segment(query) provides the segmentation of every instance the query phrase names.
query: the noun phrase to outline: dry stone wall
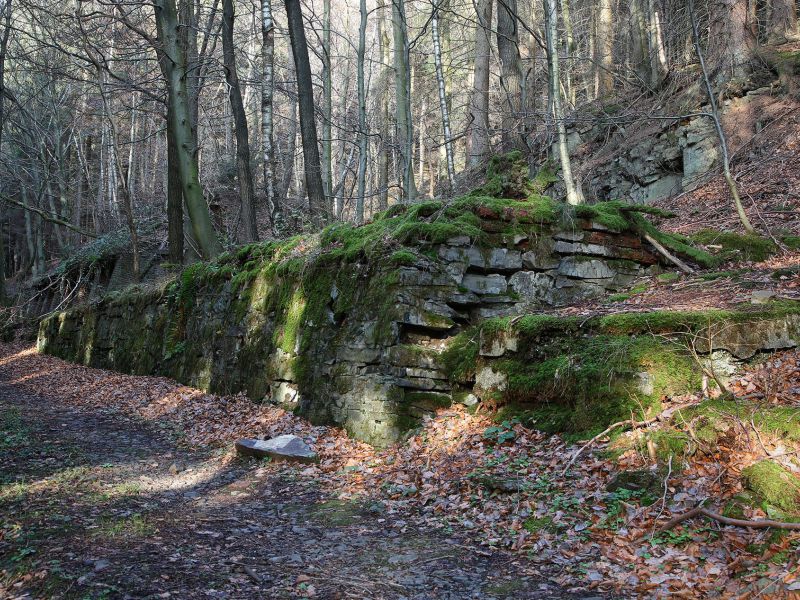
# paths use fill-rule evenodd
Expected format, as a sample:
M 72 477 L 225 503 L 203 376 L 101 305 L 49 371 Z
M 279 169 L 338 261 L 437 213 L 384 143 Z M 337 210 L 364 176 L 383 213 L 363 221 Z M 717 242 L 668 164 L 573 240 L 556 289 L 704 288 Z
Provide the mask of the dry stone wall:
M 479 215 L 481 229 L 491 233 L 492 244 L 479 246 L 468 235 L 456 235 L 436 244 L 421 242 L 407 246 L 410 259 L 399 265 L 353 263 L 331 280 L 318 278 L 315 291 L 299 286 L 276 289 L 280 280 L 261 276 L 238 286 L 235 273 L 209 278 L 194 287 L 178 286 L 161 290 L 112 295 L 99 302 L 54 315 L 41 322 L 39 350 L 85 364 L 139 374 L 160 374 L 218 393 L 246 392 L 253 400 L 274 402 L 318 422 L 342 425 L 358 438 L 381 445 L 395 440 L 426 413 L 453 401 L 453 388 L 438 358 L 447 341 L 464 328 L 490 318 L 561 306 L 623 289 L 636 277 L 659 268 L 657 255 L 634 234 L 618 233 L 589 220 L 530 228 L 528 233 L 504 233 L 510 213 L 485 211 Z M 475 401 L 469 394 L 460 394 L 460 400 Z

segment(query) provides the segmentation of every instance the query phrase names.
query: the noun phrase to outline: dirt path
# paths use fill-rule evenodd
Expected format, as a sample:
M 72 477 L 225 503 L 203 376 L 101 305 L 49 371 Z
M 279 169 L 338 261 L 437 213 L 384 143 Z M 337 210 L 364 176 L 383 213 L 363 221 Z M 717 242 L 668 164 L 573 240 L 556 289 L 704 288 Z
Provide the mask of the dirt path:
M 281 467 L 228 459 L 219 452 L 189 452 L 180 448 L 169 433 L 111 411 L 85 411 L 60 404 L 56 396 L 36 396 L 11 383 L 0 368 L 0 598 L 453 598 L 590 598 L 568 593 L 534 572 L 525 558 L 475 549 L 454 534 L 416 527 L 395 515 L 388 519 L 382 504 L 359 505 L 327 499 L 313 480 L 295 476 L 303 467 Z

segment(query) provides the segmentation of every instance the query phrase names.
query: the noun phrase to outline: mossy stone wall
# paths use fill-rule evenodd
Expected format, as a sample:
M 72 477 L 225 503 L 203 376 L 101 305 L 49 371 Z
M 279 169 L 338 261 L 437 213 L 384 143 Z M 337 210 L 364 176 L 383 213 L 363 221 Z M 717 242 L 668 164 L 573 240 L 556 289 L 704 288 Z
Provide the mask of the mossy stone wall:
M 131 289 L 42 320 L 38 343 L 40 351 L 93 366 L 140 374 L 159 374 L 217 393 L 246 392 L 253 400 L 278 403 L 316 422 L 343 425 L 357 438 L 377 444 L 392 442 L 427 413 L 452 401 L 454 372 L 440 354 L 449 340 L 485 321 L 557 306 L 618 291 L 640 275 L 659 269 L 658 257 L 632 229 L 626 229 L 623 208 L 611 203 L 598 213 L 571 214 L 528 187 L 515 191 L 519 199 L 505 200 L 474 194 L 448 203 L 436 202 L 392 208 L 365 227 L 335 224 L 318 235 L 244 247 L 211 263 L 199 263 L 184 270 L 175 281 L 160 290 Z M 465 348 L 466 356 L 479 355 L 474 348 Z M 458 398 L 471 396 L 456 386 Z

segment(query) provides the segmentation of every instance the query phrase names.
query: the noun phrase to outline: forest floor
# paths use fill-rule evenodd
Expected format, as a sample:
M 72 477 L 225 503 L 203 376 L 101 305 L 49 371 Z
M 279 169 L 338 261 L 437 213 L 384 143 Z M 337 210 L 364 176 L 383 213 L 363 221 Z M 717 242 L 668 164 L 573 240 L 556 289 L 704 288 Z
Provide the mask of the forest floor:
M 596 594 L 570 592 L 549 578 L 556 571 L 543 569 L 518 554 L 483 549 L 460 532 L 418 524 L 380 503 L 341 499 L 323 483 L 319 468 L 236 459 L 223 444 L 215 449 L 182 440 L 180 433 L 186 423 L 165 409 L 155 421 L 133 408 L 154 407 L 153 398 L 163 399 L 162 408 L 181 397 L 196 398 L 200 412 L 180 415 L 192 424 L 189 436 L 206 441 L 230 439 L 234 431 L 218 418 L 224 414 L 235 427 L 254 427 L 253 416 L 237 399 L 209 414 L 203 394 L 162 379 L 130 377 L 76 366 L 18 347 L 2 346 L 0 364 L 0 598 L 585 598 L 601 598 Z M 285 430 L 301 423 L 281 413 L 275 416 Z
M 351 439 L 337 428 L 314 426 L 278 408 L 253 403 L 243 396 L 218 397 L 161 378 L 124 375 L 67 363 L 20 344 L 0 345 L 0 598 L 551 598 L 660 597 L 789 598 L 800 592 L 800 533 L 726 527 L 700 518 L 660 534 L 657 527 L 703 501 L 716 509 L 741 489 L 739 471 L 763 453 L 793 452 L 768 435 L 724 438 L 712 453 L 699 452 L 680 469 L 677 463 L 659 475 L 653 503 L 646 505 L 637 494 L 609 493 L 607 486 L 620 468 L 638 469 L 648 461 L 640 452 L 629 452 L 614 463 L 599 452 L 587 451 L 567 476 L 562 470 L 575 449 L 560 438 L 510 423 L 498 425 L 487 415 L 469 414 L 461 408 L 442 410 L 404 443 L 381 451 Z M 755 402 L 795 404 L 800 394 L 800 352 L 779 352 L 734 383 L 731 389 Z M 240 437 L 271 437 L 285 432 L 303 436 L 321 456 L 318 466 L 238 460 L 230 443 Z M 745 518 L 765 518 L 756 508 Z

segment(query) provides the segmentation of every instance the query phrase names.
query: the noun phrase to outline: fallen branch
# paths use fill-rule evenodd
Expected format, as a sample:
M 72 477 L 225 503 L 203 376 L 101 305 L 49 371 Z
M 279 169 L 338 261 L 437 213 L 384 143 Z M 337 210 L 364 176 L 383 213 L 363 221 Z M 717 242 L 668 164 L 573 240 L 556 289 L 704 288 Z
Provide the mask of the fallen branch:
M 757 529 L 769 529 L 800 530 L 800 523 L 795 523 L 776 521 L 767 519 L 761 520 L 749 520 L 730 518 L 700 506 L 698 506 L 682 514 L 676 516 L 671 519 L 664 525 L 656 531 L 654 535 L 659 534 L 671 529 L 681 523 L 698 516 L 704 516 L 725 525 Z M 634 539 L 639 540 L 646 535 L 646 533 L 641 533 Z
M 660 243 L 652 236 L 649 233 L 642 231 L 642 235 L 662 256 L 675 265 L 682 271 L 687 274 L 693 274 L 696 272 L 685 263 L 671 253 Z
M 565 475 L 574 464 L 579 456 L 587 449 L 614 430 L 620 427 L 629 426 L 633 429 L 644 427 L 659 421 L 669 418 L 677 411 L 697 405 L 700 401 L 693 402 L 667 409 L 658 415 L 652 418 L 640 421 L 629 419 L 617 422 L 611 425 L 603 431 L 592 438 L 576 451 L 562 472 L 562 476 Z

